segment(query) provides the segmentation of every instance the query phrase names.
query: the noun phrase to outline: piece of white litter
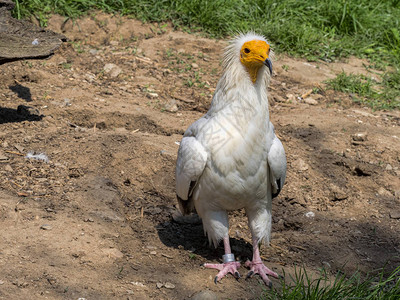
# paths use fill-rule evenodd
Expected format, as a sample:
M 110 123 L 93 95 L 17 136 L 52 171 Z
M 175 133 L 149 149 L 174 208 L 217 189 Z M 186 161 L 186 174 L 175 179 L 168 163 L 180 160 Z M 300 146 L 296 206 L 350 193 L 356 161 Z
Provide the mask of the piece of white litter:
M 47 155 L 43 153 L 36 154 L 35 155 L 33 151 L 29 151 L 31 152 L 28 152 L 26 156 L 24 157 L 30 159 L 34 159 L 40 161 L 48 163 L 49 161 L 49 159 Z
M 136 286 L 142 287 L 146 287 L 145 286 L 143 283 L 139 282 L 132 282 L 130 283 Z
M 36 45 L 34 46 L 39 45 L 39 42 L 37 38 L 32 41 L 32 45 Z
M 175 141 L 175 144 L 180 145 L 180 142 L 179 141 Z
M 309 63 L 303 63 L 304 65 L 309 66 L 315 68 L 317 67 Z
M 311 218 L 315 217 L 315 213 L 311 211 L 306 213 L 305 212 L 305 216 L 309 218 Z

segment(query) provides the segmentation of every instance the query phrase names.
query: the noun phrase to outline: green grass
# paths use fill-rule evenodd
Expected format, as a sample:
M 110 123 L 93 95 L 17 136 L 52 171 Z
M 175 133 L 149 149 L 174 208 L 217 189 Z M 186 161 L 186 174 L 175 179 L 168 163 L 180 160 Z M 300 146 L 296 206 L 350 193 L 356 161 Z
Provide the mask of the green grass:
M 341 72 L 336 78 L 326 81 L 327 88 L 346 93 L 353 94 L 354 101 L 370 107 L 375 110 L 383 110 L 400 109 L 400 73 L 386 73 L 383 77 L 381 82 L 378 82 L 370 78 L 363 75 L 347 74 L 345 72 Z
M 269 0 L 191 0 L 80 0 L 76 1 L 68 0 L 51 1 L 47 0 L 16 0 L 15 16 L 20 18 L 34 15 L 44 26 L 50 13 L 57 13 L 74 19 L 92 9 L 100 9 L 107 12 L 133 16 L 146 21 L 155 21 L 159 22 L 172 21 L 175 25 L 185 27 L 191 30 L 202 30 L 214 36 L 225 36 L 234 32 L 253 29 L 267 36 L 274 44 L 276 50 L 288 52 L 289 54 L 306 56 L 311 59 L 321 59 L 330 60 L 350 54 L 371 57 L 378 61 L 384 61 L 400 63 L 400 0 L 383 1 L 375 0 L 328 0 L 322 1 L 306 0 L 302 1 L 292 0 L 273 1 Z
M 383 271 L 376 275 L 367 275 L 365 279 L 358 272 L 349 277 L 339 273 L 334 279 L 330 279 L 327 273 L 322 270 L 320 275 L 314 279 L 303 269 L 295 269 L 295 275 L 281 280 L 281 287 L 274 288 L 270 291 L 265 291 L 260 299 L 271 300 L 340 300 L 346 299 L 373 300 L 393 300 L 400 299 L 400 267 L 399 267 L 391 273 L 387 274 Z
M 239 31 L 254 30 L 268 37 L 276 52 L 285 52 L 291 55 L 304 57 L 310 60 L 319 60 L 331 61 L 351 55 L 369 59 L 375 67 L 385 71 L 388 65 L 395 71 L 384 75 L 385 82 L 382 88 L 393 86 L 389 91 L 381 91 L 381 95 L 371 100 L 375 109 L 389 109 L 398 107 L 393 101 L 386 106 L 383 102 L 395 96 L 393 89 L 398 88 L 400 65 L 400 0 L 284 0 L 280 1 L 264 0 L 139 0 L 57 0 L 15 0 L 16 6 L 13 13 L 16 18 L 24 18 L 32 16 L 38 19 L 41 25 L 46 25 L 50 13 L 56 13 L 71 18 L 76 18 L 97 8 L 109 13 L 117 13 L 152 22 L 164 22 L 171 21 L 173 25 L 189 31 L 201 31 L 215 37 L 224 37 Z

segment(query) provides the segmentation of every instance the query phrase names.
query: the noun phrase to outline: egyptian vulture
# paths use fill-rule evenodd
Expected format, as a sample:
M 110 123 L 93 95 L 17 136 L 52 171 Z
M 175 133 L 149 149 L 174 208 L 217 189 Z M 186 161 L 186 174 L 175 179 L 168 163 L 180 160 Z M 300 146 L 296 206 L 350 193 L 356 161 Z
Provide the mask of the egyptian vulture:
M 236 261 L 231 251 L 228 232 L 228 211 L 245 208 L 252 236 L 253 254 L 252 261 L 247 261 L 244 265 L 250 269 L 247 278 L 259 273 L 266 285 L 271 286 L 271 282 L 268 276 L 279 277 L 262 263 L 259 250 L 259 242 L 269 243 L 271 230 L 271 200 L 278 195 L 284 185 L 286 174 L 286 157 L 282 143 L 274 132 L 274 127 L 269 119 L 269 111 L 267 89 L 272 71 L 270 45 L 264 37 L 251 32 L 239 35 L 230 42 L 225 51 L 223 62 L 223 73 L 217 85 L 210 108 L 206 114 L 187 129 L 180 144 L 176 168 L 176 191 L 180 209 L 184 215 L 196 211 L 202 220 L 205 233 L 216 248 L 222 239 L 225 252 L 222 264 L 204 264 L 205 267 L 220 270 L 215 279 L 215 283 L 229 273 L 237 278 L 241 277 L 238 271 L 241 262 Z

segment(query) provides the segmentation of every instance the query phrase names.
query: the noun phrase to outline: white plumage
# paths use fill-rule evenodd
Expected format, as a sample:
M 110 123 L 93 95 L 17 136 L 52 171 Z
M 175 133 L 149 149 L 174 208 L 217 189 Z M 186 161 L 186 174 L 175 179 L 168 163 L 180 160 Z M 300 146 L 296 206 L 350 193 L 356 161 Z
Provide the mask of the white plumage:
M 281 191 L 286 175 L 286 160 L 284 148 L 274 132 L 274 128 L 269 119 L 267 88 L 272 70 L 269 44 L 264 37 L 251 33 L 238 35 L 226 49 L 223 61 L 223 73 L 217 85 L 209 111 L 187 129 L 181 142 L 178 154 L 176 169 L 176 190 L 181 211 L 186 214 L 195 210 L 202 219 L 204 229 L 210 240 L 216 247 L 220 241 L 224 240 L 225 254 L 231 254 L 228 232 L 228 211 L 244 208 L 247 214 L 253 242 L 253 261 L 245 263 L 250 269 L 249 277 L 256 273 L 260 274 L 266 284 L 272 284 L 266 275 L 278 275 L 265 267 L 260 258 L 258 244 L 263 241 L 268 243 L 270 239 L 271 225 L 271 199 Z M 224 264 L 206 264 L 206 266 L 220 270 L 215 280 L 219 280 L 229 272 L 239 277 L 238 271 L 239 263 L 224 258 Z

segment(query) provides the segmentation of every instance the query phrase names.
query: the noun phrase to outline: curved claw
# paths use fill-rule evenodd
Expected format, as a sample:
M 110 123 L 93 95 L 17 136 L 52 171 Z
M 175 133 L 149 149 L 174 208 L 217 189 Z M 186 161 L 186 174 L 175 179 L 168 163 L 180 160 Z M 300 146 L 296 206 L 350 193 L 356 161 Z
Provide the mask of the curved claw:
M 251 261 L 247 261 L 245 265 L 250 268 L 250 270 L 246 278 L 246 280 L 251 277 L 255 274 L 259 274 L 267 287 L 272 288 L 272 283 L 268 276 L 271 276 L 275 278 L 279 278 L 279 275 L 266 267 L 261 261 L 255 261 L 257 262 Z
M 241 276 L 239 272 L 237 270 L 234 274 L 234 276 L 238 281 L 241 277 Z
M 249 271 L 246 277 L 246 280 L 251 278 L 254 274 L 254 271 L 250 270 L 252 271 Z
M 219 281 L 225 276 L 229 273 L 230 273 L 237 279 L 241 278 L 240 277 L 240 273 L 236 270 L 240 267 L 240 262 L 234 261 L 236 262 L 232 262 L 220 264 L 210 264 L 208 263 L 204 264 L 204 267 L 217 269 L 219 272 L 215 278 L 214 277 L 214 281 L 215 285 Z

